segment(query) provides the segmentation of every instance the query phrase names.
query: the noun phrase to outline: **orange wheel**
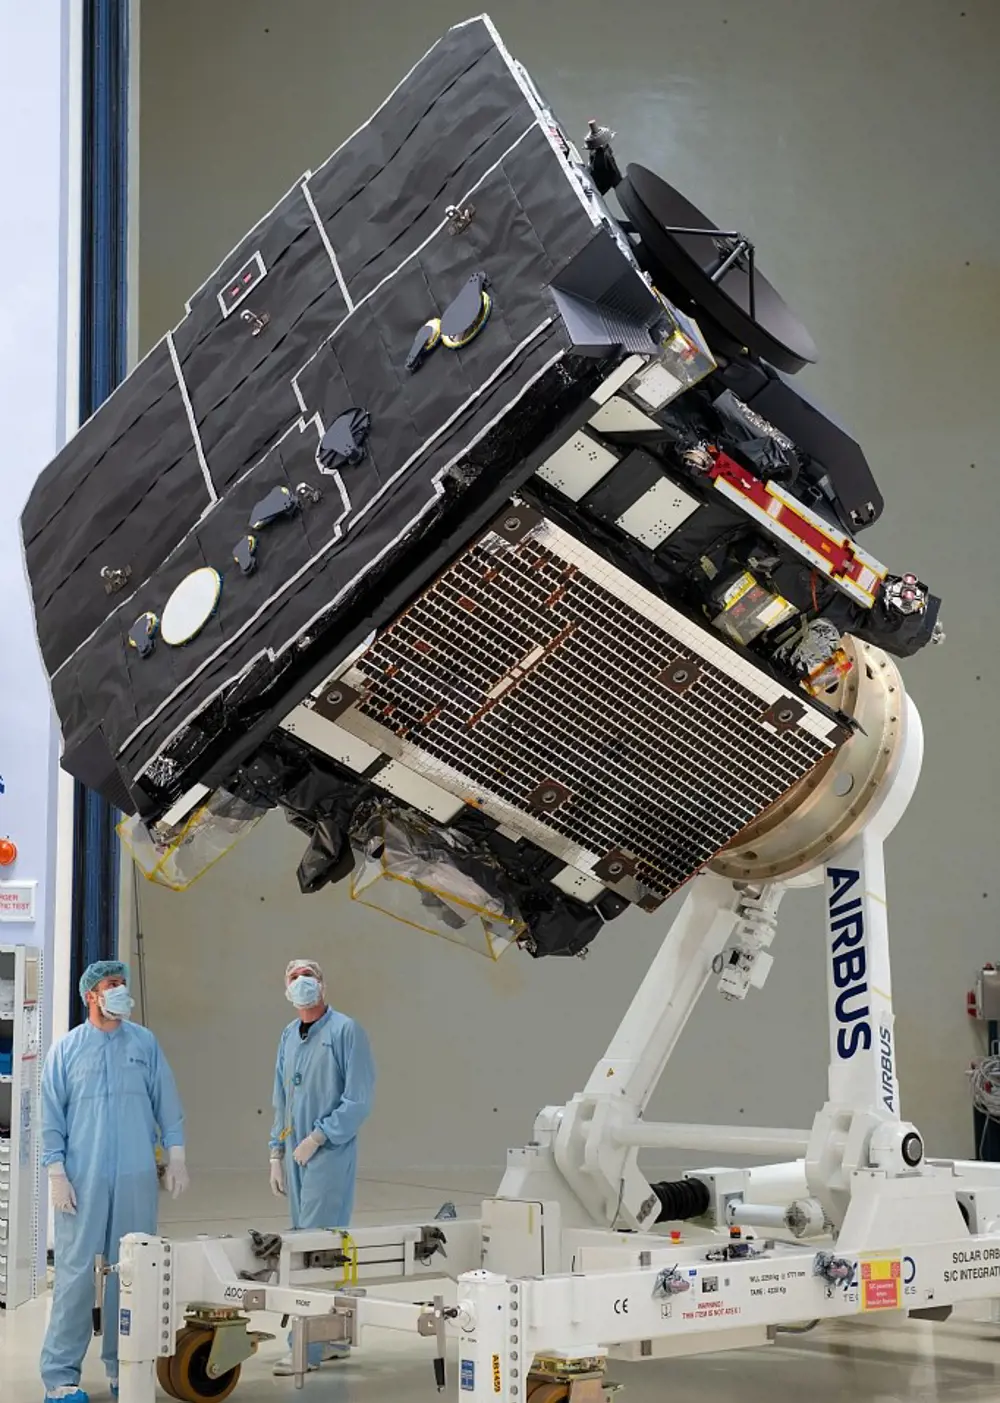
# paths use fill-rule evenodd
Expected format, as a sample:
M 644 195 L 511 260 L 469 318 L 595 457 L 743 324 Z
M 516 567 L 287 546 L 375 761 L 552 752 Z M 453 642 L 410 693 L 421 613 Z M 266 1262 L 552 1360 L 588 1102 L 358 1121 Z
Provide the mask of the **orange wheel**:
M 170 1368 L 173 1357 L 159 1356 L 156 1362 L 156 1373 L 158 1382 L 162 1390 L 172 1398 L 179 1399 L 180 1395 L 175 1392 L 170 1377 Z
M 164 1386 L 167 1392 L 181 1403 L 221 1403 L 230 1396 L 239 1381 L 241 1370 L 239 1365 L 214 1378 L 207 1372 L 214 1336 L 211 1330 L 195 1326 L 187 1326 L 177 1334 L 174 1356 L 164 1361 L 168 1366 L 168 1381 Z M 158 1377 L 163 1381 L 158 1365 Z
M 569 1385 L 565 1382 L 554 1380 L 542 1375 L 529 1375 L 526 1395 L 527 1403 L 566 1403 L 569 1391 Z

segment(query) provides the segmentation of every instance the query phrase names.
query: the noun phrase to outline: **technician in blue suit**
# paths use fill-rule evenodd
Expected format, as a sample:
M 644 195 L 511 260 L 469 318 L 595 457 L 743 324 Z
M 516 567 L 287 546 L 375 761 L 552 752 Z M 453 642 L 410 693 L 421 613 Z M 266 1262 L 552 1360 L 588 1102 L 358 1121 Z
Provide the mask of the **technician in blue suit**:
M 376 1073 L 366 1033 L 355 1021 L 327 1006 L 323 975 L 318 963 L 294 959 L 285 971 L 285 995 L 295 1008 L 298 1017 L 284 1028 L 278 1047 L 273 1097 L 275 1115 L 270 1142 L 270 1178 L 273 1193 L 288 1196 L 292 1229 L 348 1227 L 352 1216 L 357 1163 L 357 1135 L 371 1109 Z M 309 1351 L 309 1367 L 346 1354 L 346 1350 L 313 1344 Z M 291 1374 L 290 1354 L 275 1365 L 275 1374 Z
M 164 1184 L 175 1198 L 187 1188 L 182 1110 L 174 1078 L 152 1032 L 129 1022 L 133 1002 L 128 991 L 128 969 L 119 961 L 102 961 L 88 967 L 78 984 L 89 1018 L 51 1047 L 44 1064 L 42 1094 L 42 1162 L 47 1168 L 55 1219 L 55 1280 L 51 1316 L 40 1359 L 46 1400 L 63 1399 L 87 1403 L 87 1395 L 80 1387 L 81 1366 L 91 1338 L 95 1256 L 101 1255 L 110 1263 L 118 1262 L 120 1238 L 132 1232 L 156 1233 L 158 1182 L 155 1148 L 158 1131 L 168 1157 Z M 112 1273 L 105 1280 L 102 1356 L 114 1396 L 118 1386 L 118 1277 Z

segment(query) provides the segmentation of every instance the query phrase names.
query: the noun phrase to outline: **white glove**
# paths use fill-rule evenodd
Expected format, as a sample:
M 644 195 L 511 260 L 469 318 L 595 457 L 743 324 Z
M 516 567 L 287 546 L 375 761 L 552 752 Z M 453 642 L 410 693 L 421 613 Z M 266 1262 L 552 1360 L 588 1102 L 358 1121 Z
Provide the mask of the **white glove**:
M 271 1157 L 270 1164 L 270 1185 L 273 1196 L 280 1197 L 286 1195 L 286 1190 L 283 1157 Z
M 169 1149 L 168 1162 L 164 1177 L 164 1186 L 175 1201 L 189 1186 L 190 1180 L 186 1166 L 185 1151 L 182 1146 L 176 1146 Z
M 75 1192 L 66 1174 L 64 1165 L 60 1163 L 53 1163 L 48 1166 L 48 1171 L 51 1197 L 53 1208 L 57 1211 L 72 1215 L 76 1214 L 77 1202 Z
M 304 1167 L 311 1159 L 317 1151 L 326 1141 L 326 1137 L 319 1130 L 314 1130 L 311 1134 L 305 1137 L 296 1147 L 293 1153 L 294 1160 L 300 1167 Z

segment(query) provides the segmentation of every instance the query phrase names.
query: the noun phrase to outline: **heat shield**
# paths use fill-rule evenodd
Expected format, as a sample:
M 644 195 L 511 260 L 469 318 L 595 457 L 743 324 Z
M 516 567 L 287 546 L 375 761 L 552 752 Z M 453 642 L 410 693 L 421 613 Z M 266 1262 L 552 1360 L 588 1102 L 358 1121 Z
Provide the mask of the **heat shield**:
M 339 726 L 572 865 L 648 907 L 670 895 L 846 738 L 838 718 L 787 689 L 532 508 L 512 506 L 381 635 L 337 684 L 347 705 L 336 718 Z

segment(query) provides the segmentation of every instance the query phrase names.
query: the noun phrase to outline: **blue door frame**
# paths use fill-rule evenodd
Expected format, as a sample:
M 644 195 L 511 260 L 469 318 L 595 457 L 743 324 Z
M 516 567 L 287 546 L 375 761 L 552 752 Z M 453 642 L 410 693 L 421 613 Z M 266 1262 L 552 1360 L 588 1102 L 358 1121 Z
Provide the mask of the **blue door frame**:
M 126 373 L 127 343 L 129 0 L 83 0 L 83 76 L 80 365 L 80 422 L 84 422 L 112 392 Z M 70 1027 L 81 1020 L 84 1011 L 76 993 L 79 976 L 90 961 L 115 957 L 118 949 L 119 866 L 118 813 L 103 799 L 76 782 L 74 796 L 74 840 Z

